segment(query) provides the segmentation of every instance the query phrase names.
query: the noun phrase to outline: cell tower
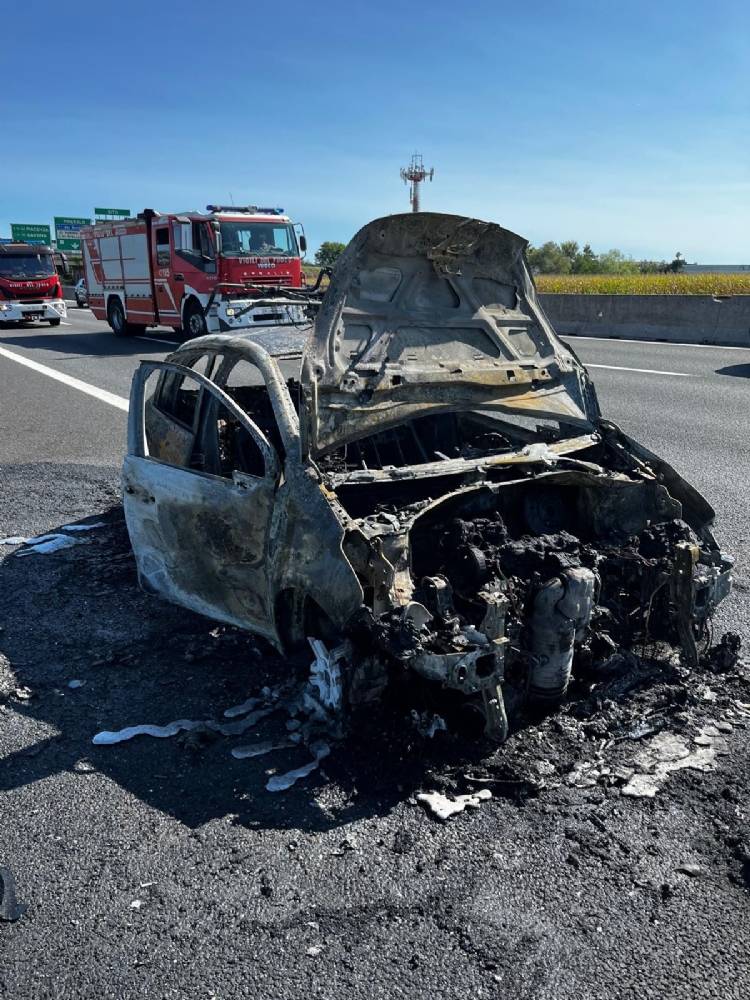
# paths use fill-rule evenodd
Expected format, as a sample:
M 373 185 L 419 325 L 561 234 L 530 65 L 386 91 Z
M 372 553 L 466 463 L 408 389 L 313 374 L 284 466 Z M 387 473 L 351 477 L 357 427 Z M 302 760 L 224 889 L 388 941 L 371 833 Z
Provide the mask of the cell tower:
M 415 152 L 408 167 L 400 169 L 400 175 L 405 184 L 410 182 L 410 199 L 413 212 L 419 212 L 421 208 L 420 195 L 421 195 L 420 184 L 427 179 L 432 181 L 434 174 L 434 167 L 427 171 L 423 164 L 423 157 L 419 154 Z

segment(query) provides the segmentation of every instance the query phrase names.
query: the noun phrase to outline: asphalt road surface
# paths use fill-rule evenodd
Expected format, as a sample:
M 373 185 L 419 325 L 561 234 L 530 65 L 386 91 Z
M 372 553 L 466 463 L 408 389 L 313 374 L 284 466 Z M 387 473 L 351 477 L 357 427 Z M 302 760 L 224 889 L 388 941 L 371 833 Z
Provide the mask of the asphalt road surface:
M 103 526 L 80 532 L 81 544 L 49 555 L 4 556 L 0 569 L 0 865 L 11 869 L 27 912 L 15 922 L 0 921 L 0 997 L 30 998 L 487 997 L 550 1000 L 661 997 L 744 998 L 750 995 L 748 772 L 750 686 L 742 674 L 666 674 L 628 700 L 630 737 L 615 740 L 607 703 L 586 719 L 564 711 L 515 736 L 497 751 L 440 735 L 433 741 L 395 735 L 382 718 L 333 751 L 320 770 L 284 794 L 265 791 L 268 774 L 309 760 L 298 751 L 237 761 L 229 754 L 234 740 L 139 739 L 114 746 L 92 746 L 93 734 L 134 724 L 221 718 L 224 710 L 278 681 L 282 667 L 263 645 L 138 592 L 117 499 L 130 378 L 141 358 L 160 359 L 170 351 L 168 330 L 124 341 L 73 304 L 66 325 L 0 332 L 0 537 L 36 535 L 73 522 Z M 595 378 L 603 413 L 678 469 L 716 506 L 718 539 L 737 559 L 735 591 L 715 616 L 715 634 L 732 628 L 750 645 L 747 494 L 750 481 L 750 350 L 579 339 L 569 341 Z M 723 743 L 711 768 L 672 773 L 654 798 L 625 798 L 613 776 L 619 754 L 640 746 L 638 726 L 668 717 L 673 727 L 716 724 Z M 441 825 L 414 803 L 418 790 L 468 791 L 491 788 L 495 797 Z M 584 777 L 606 763 L 611 769 L 597 782 Z

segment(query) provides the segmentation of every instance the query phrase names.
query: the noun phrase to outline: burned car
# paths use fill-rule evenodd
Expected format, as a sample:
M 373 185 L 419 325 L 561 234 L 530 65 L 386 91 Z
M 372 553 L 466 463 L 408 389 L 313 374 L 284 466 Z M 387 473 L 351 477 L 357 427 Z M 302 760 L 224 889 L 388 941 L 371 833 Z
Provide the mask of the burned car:
M 482 716 L 487 735 L 502 741 L 508 730 L 506 702 L 531 698 L 553 702 L 564 697 L 574 663 L 603 663 L 653 640 L 680 647 L 687 665 L 696 665 L 710 614 L 731 588 L 731 560 L 720 552 L 710 528 L 715 514 L 706 500 L 663 461 L 602 418 L 592 383 L 575 354 L 558 339 L 539 304 L 525 257 L 526 240 L 496 225 L 457 216 L 422 213 L 379 218 L 362 229 L 344 251 L 310 329 L 290 332 L 280 350 L 260 333 L 209 335 L 187 342 L 163 363 L 145 362 L 134 376 L 122 483 L 126 520 L 143 588 L 215 619 L 257 632 L 285 653 L 313 638 L 326 644 L 340 670 L 347 702 L 354 707 L 378 699 L 391 671 L 408 671 L 463 699 Z M 279 364 L 302 354 L 298 377 L 284 378 Z

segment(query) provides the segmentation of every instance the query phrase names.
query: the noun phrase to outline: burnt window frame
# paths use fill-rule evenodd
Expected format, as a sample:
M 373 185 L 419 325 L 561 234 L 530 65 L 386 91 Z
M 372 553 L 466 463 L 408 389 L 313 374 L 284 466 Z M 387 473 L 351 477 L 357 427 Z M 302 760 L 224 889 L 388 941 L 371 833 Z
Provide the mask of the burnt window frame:
M 150 401 L 160 413 L 177 426 L 191 433 L 194 438 L 193 454 L 201 455 L 201 467 L 190 464 L 174 466 L 196 474 L 210 476 L 228 483 L 235 481 L 235 475 L 272 482 L 276 488 L 280 480 L 282 464 L 277 449 L 242 406 L 216 381 L 216 376 L 224 367 L 231 356 L 230 371 L 239 360 L 246 360 L 240 355 L 229 354 L 225 351 L 201 349 L 168 362 L 155 362 L 143 363 L 153 371 L 163 364 L 177 365 L 179 370 L 161 370 L 153 395 L 147 400 L 144 390 L 141 402 L 142 409 Z M 253 439 L 253 445 L 262 461 L 264 470 L 262 475 L 236 467 L 230 476 L 220 471 L 221 463 L 218 426 L 220 407 L 227 407 L 222 396 L 226 396 L 231 405 L 241 417 L 240 426 Z M 190 425 L 173 414 L 173 408 L 180 385 L 191 376 L 198 384 L 199 388 Z M 195 367 L 202 359 L 206 359 L 205 373 L 195 372 Z M 149 457 L 147 445 L 144 438 L 145 457 Z M 243 427 L 242 419 L 249 425 Z M 170 393 L 168 401 L 163 398 Z

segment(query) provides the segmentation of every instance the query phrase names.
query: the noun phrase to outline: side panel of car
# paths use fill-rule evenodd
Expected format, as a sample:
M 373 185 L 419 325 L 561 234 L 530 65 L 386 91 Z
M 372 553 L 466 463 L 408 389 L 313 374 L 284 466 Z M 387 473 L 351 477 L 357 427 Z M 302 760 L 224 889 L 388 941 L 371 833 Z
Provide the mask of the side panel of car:
M 232 400 L 203 376 L 191 369 L 168 363 L 145 363 L 135 375 L 129 424 L 129 453 L 123 465 L 122 482 L 125 512 L 143 588 L 200 613 L 256 631 L 278 644 L 267 574 L 268 544 L 279 471 L 277 456 L 261 432 Z M 165 372 L 153 401 L 145 402 L 146 379 L 155 372 Z M 250 463 L 252 472 L 241 471 L 241 454 Z
M 131 397 L 128 456 L 124 462 L 122 482 L 126 515 L 143 588 L 200 613 L 258 632 L 281 648 L 290 642 L 290 615 L 311 603 L 339 629 L 362 604 L 363 593 L 358 577 L 342 550 L 347 516 L 322 486 L 315 469 L 301 463 L 298 428 L 289 393 L 276 363 L 254 343 L 235 352 L 226 344 L 222 350 L 177 352 L 176 358 L 183 363 L 144 363 L 135 375 Z M 153 397 L 146 399 L 146 382 L 159 377 Z M 280 477 L 278 453 L 284 457 L 284 475 Z M 246 411 L 257 414 L 258 426 Z

